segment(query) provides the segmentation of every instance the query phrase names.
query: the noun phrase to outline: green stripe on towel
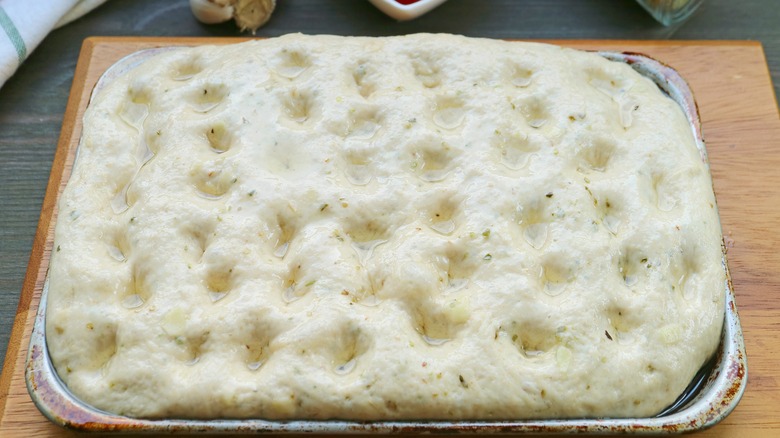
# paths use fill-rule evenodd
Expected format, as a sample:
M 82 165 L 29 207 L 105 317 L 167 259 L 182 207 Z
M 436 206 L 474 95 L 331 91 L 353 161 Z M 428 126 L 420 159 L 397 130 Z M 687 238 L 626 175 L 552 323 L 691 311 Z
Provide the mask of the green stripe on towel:
M 0 8 L 0 27 L 4 30 L 15 49 L 17 54 L 20 65 L 25 60 L 27 53 L 26 46 L 24 41 L 18 30 L 1 5 Z

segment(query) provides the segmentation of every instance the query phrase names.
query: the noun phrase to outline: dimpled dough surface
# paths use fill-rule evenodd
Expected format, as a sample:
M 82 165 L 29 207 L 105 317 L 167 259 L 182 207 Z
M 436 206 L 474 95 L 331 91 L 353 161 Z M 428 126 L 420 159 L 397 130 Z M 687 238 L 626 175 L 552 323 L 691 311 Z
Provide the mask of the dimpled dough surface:
M 720 228 L 709 174 L 680 107 L 628 66 L 592 54 L 546 45 L 427 35 L 372 39 L 293 35 L 229 46 L 174 49 L 158 55 L 110 83 L 95 96 L 86 114 L 77 162 L 60 204 L 51 269 L 47 324 L 48 347 L 59 375 L 77 396 L 100 409 L 136 417 L 213 417 L 391 419 L 495 419 L 653 415 L 671 403 L 718 346 L 725 308 Z

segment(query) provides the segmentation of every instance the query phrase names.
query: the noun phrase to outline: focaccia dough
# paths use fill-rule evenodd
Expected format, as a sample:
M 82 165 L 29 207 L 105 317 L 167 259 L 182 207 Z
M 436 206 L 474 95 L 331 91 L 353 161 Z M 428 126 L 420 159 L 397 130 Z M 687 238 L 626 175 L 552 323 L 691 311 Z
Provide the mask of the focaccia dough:
M 674 400 L 718 346 L 724 313 L 725 286 L 720 227 L 708 168 L 680 107 L 629 66 L 588 53 L 547 45 L 430 35 L 378 38 L 292 35 L 228 46 L 175 49 L 155 56 L 100 90 L 87 109 L 77 162 L 60 202 L 49 288 L 47 342 L 57 371 L 72 392 L 91 405 L 118 414 L 140 417 L 363 419 L 512 419 L 654 415 Z

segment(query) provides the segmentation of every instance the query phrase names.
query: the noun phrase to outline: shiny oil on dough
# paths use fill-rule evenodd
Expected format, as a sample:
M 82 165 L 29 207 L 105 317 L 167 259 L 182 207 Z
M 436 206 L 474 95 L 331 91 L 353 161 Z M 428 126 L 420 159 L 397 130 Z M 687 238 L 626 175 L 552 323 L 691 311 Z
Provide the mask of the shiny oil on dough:
M 649 416 L 671 404 L 717 347 L 725 309 L 720 227 L 709 173 L 681 108 L 628 66 L 593 54 L 553 46 L 436 35 L 377 38 L 291 35 L 229 46 L 176 49 L 157 55 L 109 84 L 95 96 L 86 113 L 77 162 L 60 202 L 50 279 L 46 340 L 58 373 L 74 394 L 99 409 L 135 417 L 363 419 L 500 419 Z

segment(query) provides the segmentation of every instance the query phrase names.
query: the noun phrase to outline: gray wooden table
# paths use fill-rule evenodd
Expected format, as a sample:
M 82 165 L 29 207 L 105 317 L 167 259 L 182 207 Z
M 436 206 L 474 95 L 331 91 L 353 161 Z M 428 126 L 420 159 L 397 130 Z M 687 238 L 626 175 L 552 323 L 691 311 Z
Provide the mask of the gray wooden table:
M 106 4 L 85 17 L 50 34 L 0 92 L 0 358 L 4 357 L 54 152 L 81 42 L 87 36 L 106 35 L 201 36 L 239 36 L 232 24 L 206 26 L 195 21 L 190 12 L 187 0 L 110 0 Z M 351 35 L 388 35 L 421 32 L 445 32 L 484 37 L 526 39 L 751 39 L 763 42 L 777 95 L 780 82 L 780 3 L 776 0 L 708 0 L 690 21 L 676 28 L 665 28 L 657 24 L 631 0 L 451 0 L 429 14 L 411 22 L 398 23 L 385 16 L 364 0 L 279 0 L 279 5 L 271 21 L 258 32 L 258 36 L 273 36 L 293 32 Z

